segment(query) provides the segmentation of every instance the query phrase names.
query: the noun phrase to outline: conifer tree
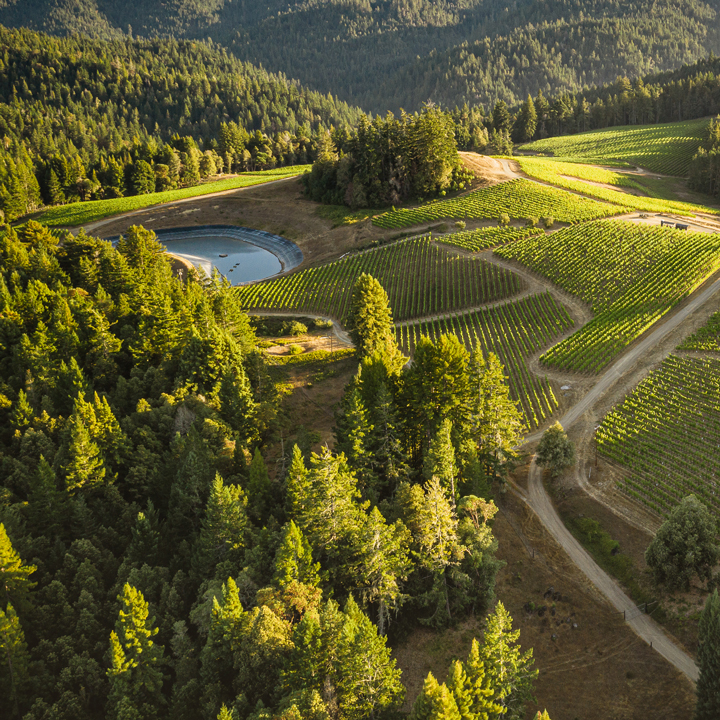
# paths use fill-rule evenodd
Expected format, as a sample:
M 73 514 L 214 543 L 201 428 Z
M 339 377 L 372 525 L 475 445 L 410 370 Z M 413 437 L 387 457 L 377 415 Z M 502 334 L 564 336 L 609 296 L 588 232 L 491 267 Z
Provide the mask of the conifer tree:
M 517 116 L 513 129 L 513 141 L 520 143 L 526 143 L 533 139 L 537 126 L 537 112 L 532 98 L 529 94 Z
M 282 540 L 275 557 L 275 573 L 272 582 L 282 589 L 295 582 L 314 587 L 318 586 L 320 582 L 320 564 L 313 562 L 312 549 L 293 519 L 284 527 Z
M 413 706 L 410 716 L 410 720 L 458 720 L 462 718 L 453 695 L 445 684 L 440 685 L 435 678 L 432 673 L 428 673 L 420 693 Z
M 477 716 L 473 711 L 473 697 L 469 680 L 463 665 L 459 660 L 454 660 L 450 667 L 446 684 L 455 701 L 461 720 L 475 720 Z
M 107 672 L 111 685 L 109 700 L 109 718 L 123 720 L 126 716 L 142 718 L 155 718 L 164 701 L 161 693 L 163 680 L 161 667 L 163 662 L 163 647 L 155 644 L 152 639 L 158 632 L 158 628 L 153 628 L 154 618 L 148 618 L 148 605 L 142 593 L 126 583 L 118 599 L 122 604 L 116 626 L 110 637 L 110 648 L 111 666 Z
M 393 525 L 388 525 L 376 505 L 365 520 L 357 539 L 357 566 L 355 575 L 364 601 L 378 604 L 378 630 L 380 635 L 384 635 L 389 612 L 398 606 L 401 599 L 401 587 L 411 568 L 409 555 L 410 533 L 400 520 L 396 521 Z
M 29 657 L 24 633 L 12 604 L 8 604 L 5 612 L 0 606 L 0 695 L 3 699 L 2 704 L 8 713 L 8 717 L 20 717 L 19 703 L 23 698 L 22 690 L 27 678 Z M 14 708 L 14 714 L 10 709 L 11 704 Z
M 260 450 L 256 448 L 249 470 L 249 478 L 247 486 L 248 506 L 248 514 L 251 520 L 260 527 L 267 521 L 272 505 L 272 487 L 267 468 Z
M 483 643 L 480 654 L 488 680 L 488 685 L 494 690 L 490 700 L 502 707 L 504 715 L 509 720 L 520 720 L 524 715 L 524 704 L 532 697 L 533 683 L 539 672 L 532 667 L 534 663 L 532 648 L 524 653 L 518 643 L 520 631 L 512 629 L 512 619 L 502 603 L 498 601 L 494 612 L 489 614 L 486 619 Z
M 30 580 L 30 576 L 38 569 L 35 565 L 24 565 L 21 557 L 14 549 L 5 529 L 4 524 L 0 523 L 0 581 L 3 591 L 2 604 L 8 604 L 12 603 L 16 606 L 22 608 L 27 604 L 31 590 L 35 587 L 36 583 Z
M 698 631 L 699 638 L 698 661 L 700 673 L 696 688 L 697 698 L 694 720 L 710 720 L 720 717 L 720 598 L 717 589 L 707 599 L 700 620 Z
M 493 478 L 503 474 L 508 464 L 516 455 L 514 448 L 519 442 L 524 430 L 521 412 L 516 404 L 510 397 L 509 385 L 505 376 L 503 367 L 495 354 L 490 352 L 486 362 L 481 348 L 478 344 L 472 354 L 469 365 L 470 402 L 473 432 L 477 441 L 480 456 L 490 465 Z
M 295 443 L 292 452 L 292 458 L 286 480 L 287 497 L 288 511 L 290 516 L 295 519 L 302 517 L 309 505 L 310 499 L 310 482 L 308 477 L 309 473 L 306 467 L 300 447 Z
M 221 577 L 239 573 L 248 522 L 246 512 L 247 500 L 241 487 L 236 485 L 226 485 L 217 472 L 212 483 L 193 558 L 193 567 L 200 577 L 209 577 L 216 571 L 216 567 L 221 564 Z
M 65 469 L 67 490 L 72 493 L 82 490 L 90 489 L 99 485 L 103 482 L 106 472 L 98 445 L 92 440 L 82 417 L 74 415 L 71 419 L 70 438 L 68 449 L 68 461 Z
M 424 473 L 427 480 L 435 476 L 448 492 L 454 509 L 456 504 L 456 478 L 458 470 L 455 461 L 455 453 L 452 441 L 452 423 L 449 418 L 444 418 L 435 436 L 431 442 L 424 464 Z
M 368 357 L 377 352 L 391 358 L 398 354 L 397 348 L 394 340 L 392 315 L 387 294 L 378 281 L 367 273 L 362 273 L 356 282 L 353 291 L 348 319 L 348 331 L 357 351 L 359 358 Z
M 378 635 L 378 630 L 357 605 L 351 596 L 346 604 L 344 621 L 337 643 L 337 663 L 336 668 L 338 703 L 343 716 L 349 720 L 363 720 L 397 708 L 404 695 L 404 689 L 400 680 L 401 670 L 396 667 L 396 660 L 391 658 L 391 650 L 386 644 L 386 638 Z
M 468 690 L 471 700 L 471 710 L 474 717 L 484 718 L 489 716 L 494 717 L 504 712 L 504 707 L 493 700 L 494 690 L 491 684 L 491 675 L 487 672 L 477 639 L 473 639 L 467 661 L 463 664 Z

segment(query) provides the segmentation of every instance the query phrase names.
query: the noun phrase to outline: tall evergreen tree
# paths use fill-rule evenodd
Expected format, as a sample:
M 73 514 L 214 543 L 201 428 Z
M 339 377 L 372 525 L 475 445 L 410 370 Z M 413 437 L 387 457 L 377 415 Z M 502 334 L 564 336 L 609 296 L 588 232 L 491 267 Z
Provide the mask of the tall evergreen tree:
M 24 699 L 23 689 L 28 677 L 28 670 L 29 658 L 25 636 L 12 604 L 8 604 L 4 612 L 0 606 L 0 689 L 3 700 L 4 712 L 8 713 L 7 718 L 20 718 L 20 701 Z
M 275 557 L 275 573 L 272 581 L 282 589 L 294 582 L 315 587 L 320 584 L 320 564 L 313 561 L 312 548 L 292 519 L 284 528 L 282 540 Z
M 462 716 L 459 711 L 453 694 L 445 684 L 440 685 L 435 678 L 432 673 L 428 673 L 420 693 L 413 706 L 410 716 L 410 720 L 461 720 Z
M 501 706 L 503 714 L 509 720 L 521 720 L 524 716 L 524 705 L 532 696 L 534 681 L 538 674 L 537 670 L 532 667 L 534 663 L 532 648 L 523 653 L 518 643 L 520 631 L 512 629 L 512 619 L 502 603 L 498 601 L 494 612 L 486 618 L 483 643 L 480 654 L 488 680 L 489 687 L 493 690 L 491 701 Z
M 98 445 L 91 439 L 90 434 L 82 417 L 74 415 L 71 420 L 70 436 L 68 448 L 68 462 L 65 469 L 67 491 L 74 493 L 81 490 L 90 489 L 99 485 L 103 482 L 106 472 Z
M 24 564 L 20 556 L 14 549 L 5 529 L 4 524 L 0 523 L 0 583 L 2 583 L 3 597 L 2 604 L 13 604 L 21 608 L 27 604 L 30 591 L 35 587 L 36 583 L 30 580 L 30 576 L 37 570 L 37 566 Z
M 435 476 L 447 491 L 454 508 L 456 504 L 456 479 L 458 470 L 455 460 L 455 453 L 452 441 L 452 421 L 446 417 L 442 422 L 435 436 L 432 440 L 424 464 L 424 475 L 428 480 Z
M 401 599 L 401 587 L 411 568 L 409 555 L 410 533 L 400 520 L 396 521 L 393 525 L 389 526 L 376 506 L 365 519 L 357 539 L 357 566 L 355 574 L 364 601 L 378 604 L 378 628 L 380 635 L 384 635 L 389 612 L 397 607 Z
M 127 718 L 155 718 L 164 702 L 161 692 L 163 680 L 161 667 L 163 662 L 163 647 L 155 644 L 152 639 L 158 632 L 158 628 L 153 628 L 154 618 L 149 618 L 148 605 L 141 592 L 126 583 L 118 599 L 122 604 L 116 626 L 110 637 L 110 651 L 111 665 L 107 672 L 112 687 L 108 701 L 108 718 L 120 720 Z

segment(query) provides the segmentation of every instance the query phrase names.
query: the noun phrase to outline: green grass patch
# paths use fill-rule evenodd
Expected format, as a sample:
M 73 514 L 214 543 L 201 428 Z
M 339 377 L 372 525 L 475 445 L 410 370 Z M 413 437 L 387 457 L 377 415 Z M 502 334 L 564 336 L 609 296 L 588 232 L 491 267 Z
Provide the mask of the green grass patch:
M 342 350 L 330 351 L 321 349 L 305 353 L 295 355 L 275 356 L 270 356 L 272 364 L 281 365 L 313 365 L 318 364 L 322 365 L 337 362 L 353 356 L 355 352 L 354 348 L 340 349 Z
M 641 585 L 638 581 L 639 572 L 635 566 L 632 558 L 619 551 L 619 544 L 596 520 L 586 517 L 576 517 L 564 516 L 565 524 L 573 535 L 591 555 L 601 568 L 618 580 L 629 592 L 636 604 L 648 603 L 654 600 Z
M 581 162 L 597 164 L 626 164 L 638 166 L 666 175 L 687 176 L 690 162 L 699 147 L 709 122 L 707 118 L 703 119 L 655 125 L 615 127 L 573 135 L 549 138 L 524 145 L 523 150 L 553 155 L 558 159 L 574 162 Z
M 382 210 L 370 209 L 352 210 L 346 206 L 336 205 L 320 205 L 316 211 L 319 216 L 332 221 L 333 227 L 346 226 L 350 226 L 369 219 L 385 211 Z
M 73 227 L 82 225 L 115 215 L 151 207 L 157 205 L 219 192 L 253 186 L 302 174 L 310 169 L 310 165 L 300 165 L 250 173 L 244 173 L 235 177 L 190 187 L 157 193 L 105 200 L 74 203 L 51 208 L 39 217 L 38 221 L 50 226 L 66 226 Z

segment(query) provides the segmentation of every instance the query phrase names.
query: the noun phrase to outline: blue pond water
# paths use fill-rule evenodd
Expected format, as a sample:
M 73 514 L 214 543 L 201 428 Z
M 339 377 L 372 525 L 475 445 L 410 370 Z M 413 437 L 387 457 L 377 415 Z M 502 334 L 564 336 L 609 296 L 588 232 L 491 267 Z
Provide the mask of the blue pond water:
M 237 284 L 267 278 L 280 272 L 283 268 L 281 262 L 275 254 L 258 246 L 227 235 L 211 234 L 199 236 L 188 233 L 186 237 L 179 238 L 159 237 L 160 241 L 167 247 L 168 252 L 187 260 L 197 267 L 202 267 L 206 274 L 210 275 L 214 267 L 233 284 Z

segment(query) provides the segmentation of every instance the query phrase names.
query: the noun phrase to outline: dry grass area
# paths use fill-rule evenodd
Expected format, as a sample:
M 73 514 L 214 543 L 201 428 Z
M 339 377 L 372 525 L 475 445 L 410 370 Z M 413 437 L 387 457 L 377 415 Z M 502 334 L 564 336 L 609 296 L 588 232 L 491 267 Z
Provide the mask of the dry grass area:
M 251 227 L 283 236 L 297 243 L 304 253 L 305 261 L 301 267 L 335 258 L 350 250 L 387 237 L 388 231 L 374 227 L 369 219 L 352 225 L 333 227 L 333 221 L 320 216 L 317 211 L 318 205 L 304 198 L 299 180 L 292 179 L 270 185 L 240 190 L 220 197 L 201 199 L 179 205 L 164 205 L 130 217 L 109 221 L 97 230 L 97 234 L 108 237 L 124 233 L 130 226 L 141 225 L 152 230 L 170 228 L 202 226 L 212 224 L 224 224 Z
M 520 631 L 523 648 L 533 647 L 539 676 L 535 686 L 537 704 L 528 708 L 528 719 L 538 709 L 547 708 L 552 720 L 686 720 L 691 717 L 694 700 L 693 688 L 689 682 L 632 632 L 569 561 L 564 553 L 519 500 L 507 495 L 501 499 L 502 511 L 496 518 L 494 528 L 500 543 L 499 555 L 507 564 L 498 576 L 497 597 L 504 602 Z M 443 680 L 452 658 L 466 656 L 473 637 L 482 634 L 480 621 L 470 620 L 442 634 L 422 629 L 413 633 L 395 652 L 409 693 L 405 707 L 410 707 L 428 670 Z M 549 589 L 561 595 L 558 601 L 545 596 Z M 534 603 L 536 610 L 528 613 L 529 603 Z M 544 605 L 546 609 L 542 614 L 536 609 Z

